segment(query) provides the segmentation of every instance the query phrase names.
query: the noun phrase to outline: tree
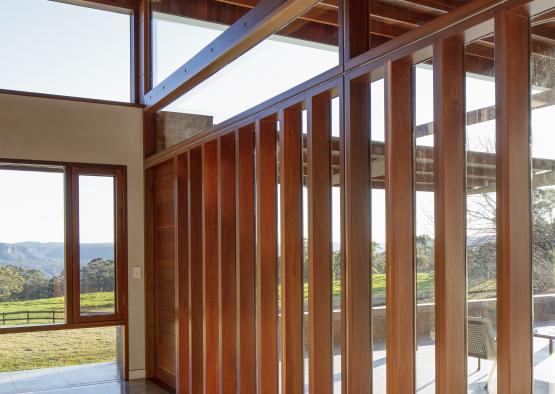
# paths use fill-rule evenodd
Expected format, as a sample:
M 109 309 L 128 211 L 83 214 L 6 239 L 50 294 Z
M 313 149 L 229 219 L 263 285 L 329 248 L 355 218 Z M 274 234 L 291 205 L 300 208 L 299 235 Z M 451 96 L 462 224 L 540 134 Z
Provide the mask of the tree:
M 81 293 L 102 292 L 115 291 L 115 274 L 114 261 L 110 260 L 105 260 L 101 258 L 95 258 L 81 269 Z
M 23 289 L 25 279 L 20 273 L 18 268 L 10 265 L 5 266 L 0 266 L 0 302 L 10 301 L 14 301 Z

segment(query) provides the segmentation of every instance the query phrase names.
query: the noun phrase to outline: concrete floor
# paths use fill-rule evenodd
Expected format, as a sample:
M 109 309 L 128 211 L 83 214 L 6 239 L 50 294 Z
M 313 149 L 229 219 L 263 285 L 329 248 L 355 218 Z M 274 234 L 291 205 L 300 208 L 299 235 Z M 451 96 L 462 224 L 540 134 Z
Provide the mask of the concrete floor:
M 121 381 L 119 372 L 116 363 L 99 363 L 74 366 L 0 373 L 0 394 L 15 394 L 32 393 L 55 394 L 166 394 L 169 393 L 152 382 L 142 380 L 137 380 L 126 382 Z

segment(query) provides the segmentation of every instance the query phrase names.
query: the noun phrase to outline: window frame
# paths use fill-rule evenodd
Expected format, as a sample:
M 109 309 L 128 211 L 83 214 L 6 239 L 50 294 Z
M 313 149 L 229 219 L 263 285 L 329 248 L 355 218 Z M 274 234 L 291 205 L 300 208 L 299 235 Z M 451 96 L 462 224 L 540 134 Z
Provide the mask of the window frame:
M 0 335 L 5 334 L 107 326 L 124 326 L 127 332 L 128 316 L 127 293 L 128 288 L 127 259 L 127 167 L 123 165 L 94 164 L 29 160 L 9 159 L 0 158 L 3 168 L 7 168 L 11 165 L 30 171 L 34 169 L 40 171 L 40 166 L 57 166 L 63 168 L 64 178 L 64 221 L 65 225 L 64 244 L 65 251 L 64 268 L 66 273 L 65 278 L 65 295 L 64 299 L 66 314 L 65 322 L 58 324 L 46 324 L 0 327 Z M 79 222 L 78 175 L 106 175 L 114 177 L 114 213 L 115 217 L 114 242 L 115 278 L 116 282 L 115 299 L 115 313 L 111 314 L 89 316 L 80 314 L 80 290 L 79 282 L 80 278 L 79 249 Z

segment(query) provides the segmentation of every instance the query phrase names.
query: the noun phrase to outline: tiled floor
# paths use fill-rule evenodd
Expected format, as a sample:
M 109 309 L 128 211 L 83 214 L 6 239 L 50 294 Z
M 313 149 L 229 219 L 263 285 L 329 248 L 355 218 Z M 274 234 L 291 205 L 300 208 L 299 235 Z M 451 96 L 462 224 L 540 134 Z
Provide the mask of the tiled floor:
M 66 389 L 74 386 L 83 385 L 88 385 L 96 383 L 113 382 L 119 380 L 118 366 L 114 363 L 100 363 L 98 364 L 93 364 L 32 370 L 0 373 L 0 394 L 15 394 L 58 389 Z

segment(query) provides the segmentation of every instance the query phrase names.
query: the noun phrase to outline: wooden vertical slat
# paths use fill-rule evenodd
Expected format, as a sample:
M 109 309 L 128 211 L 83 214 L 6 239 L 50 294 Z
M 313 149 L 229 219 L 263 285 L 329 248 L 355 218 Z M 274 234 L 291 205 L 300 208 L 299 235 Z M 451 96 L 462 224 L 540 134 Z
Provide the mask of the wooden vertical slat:
M 345 230 L 346 234 L 345 251 L 345 281 L 346 349 L 347 366 L 346 374 L 347 393 L 352 394 L 362 394 L 371 392 L 371 345 L 370 327 L 371 317 L 370 294 L 370 213 L 369 209 L 371 192 L 370 186 L 369 137 L 369 88 L 366 83 L 347 82 L 346 107 L 351 109 L 347 118 L 345 140 Z
M 519 15 L 502 10 L 495 18 L 496 127 L 497 163 L 497 280 L 498 302 L 497 306 L 498 376 L 498 392 L 506 394 L 532 393 L 532 349 L 531 228 L 531 208 L 530 131 L 529 55 L 529 16 Z
M 278 387 L 277 323 L 277 211 L 276 204 L 277 182 L 276 159 L 276 119 L 261 119 L 256 122 L 256 168 L 257 244 L 256 262 L 257 284 L 256 290 L 257 304 L 257 357 L 258 391 L 267 394 L 276 394 Z
M 215 394 L 219 392 L 219 311 L 218 260 L 218 140 L 203 144 L 203 171 L 202 175 L 203 181 L 202 195 L 203 199 L 203 207 L 202 211 L 203 219 L 203 283 L 204 289 L 203 306 L 204 328 L 204 394 Z
M 282 389 L 285 394 L 299 394 L 303 392 L 303 276 L 302 205 L 302 122 L 301 111 L 299 107 L 292 107 L 280 112 L 280 121 L 282 125 L 280 136 L 280 162 L 281 226 L 281 260 L 282 274 L 281 307 L 282 351 Z
M 176 390 L 178 394 L 189 394 L 189 263 L 188 240 L 188 154 L 182 154 L 175 159 L 176 166 L 175 171 L 176 176 L 175 197 L 175 214 L 176 232 L 175 236 L 176 258 L 176 298 L 177 326 L 176 345 L 177 353 Z
M 331 394 L 333 390 L 333 352 L 332 329 L 332 283 L 331 190 L 330 159 L 331 149 L 331 109 L 330 94 L 327 92 L 310 98 L 308 102 L 308 229 L 309 236 L 308 243 L 308 273 L 309 307 L 309 385 L 310 394 Z
M 385 121 L 386 125 L 385 144 L 386 190 L 386 265 L 387 285 L 386 292 L 387 314 L 387 392 L 398 394 L 415 393 L 415 276 L 414 235 L 414 191 L 413 168 L 412 103 L 412 65 L 406 61 L 387 62 L 385 69 Z
M 435 43 L 434 48 L 434 91 L 435 185 L 435 270 L 436 308 L 435 312 L 436 326 L 436 385 L 438 394 L 461 394 L 467 392 L 466 373 L 466 300 L 465 181 L 465 123 L 464 92 L 464 44 L 461 37 L 454 37 Z
M 238 359 L 239 369 L 239 390 L 241 394 L 256 394 L 256 354 L 255 291 L 256 287 L 255 260 L 255 172 L 254 153 L 255 143 L 254 126 L 247 126 L 238 130 L 236 139 L 237 203 L 237 293 L 238 300 L 237 309 L 237 320 L 238 326 L 237 331 L 239 355 Z
M 203 268 L 202 231 L 202 193 L 203 188 L 202 175 L 202 148 L 197 148 L 189 151 L 189 175 L 188 179 L 189 185 L 188 196 L 189 206 L 189 229 L 188 233 L 189 239 L 189 291 L 190 335 L 189 339 L 190 359 L 190 393 L 203 393 L 203 344 L 204 340 L 203 323 Z
M 235 394 L 237 390 L 237 340 L 236 331 L 237 327 L 236 268 L 236 240 L 235 165 L 235 132 L 224 136 L 220 139 L 218 164 L 219 168 L 219 275 L 220 297 L 220 333 L 220 384 L 222 394 Z

